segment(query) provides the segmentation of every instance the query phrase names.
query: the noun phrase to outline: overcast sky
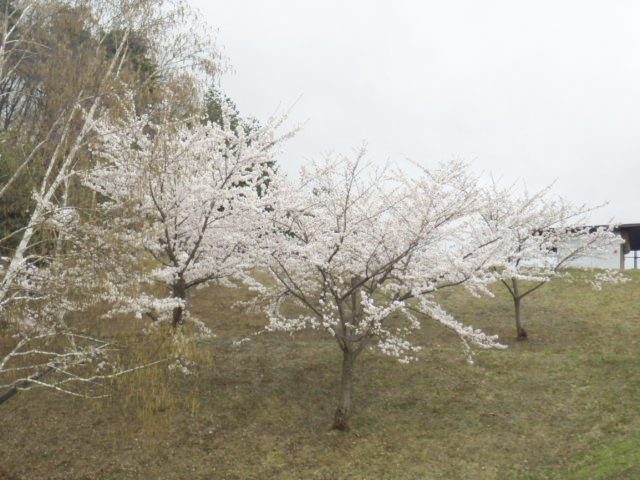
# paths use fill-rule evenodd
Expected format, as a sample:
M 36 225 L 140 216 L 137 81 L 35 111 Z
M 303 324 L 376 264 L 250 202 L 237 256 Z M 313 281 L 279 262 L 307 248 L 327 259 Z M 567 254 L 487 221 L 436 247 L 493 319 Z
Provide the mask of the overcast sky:
M 430 164 L 453 158 L 466 159 L 477 173 L 491 174 L 507 184 L 523 179 L 531 192 L 557 180 L 554 191 L 575 203 L 593 205 L 609 201 L 609 205 L 593 215 L 592 222 L 640 222 L 640 26 L 640 3 L 636 0 L 591 1 L 587 0 L 522 1 L 514 0 L 367 1 L 355 0 L 192 0 L 207 22 L 218 30 L 218 43 L 234 69 L 220 78 L 221 88 L 234 100 L 243 115 L 261 118 L 291 107 L 292 122 L 305 122 L 304 128 L 290 143 L 278 163 L 292 176 L 304 162 L 328 152 L 349 153 L 366 141 L 372 159 L 382 161 L 409 158 Z

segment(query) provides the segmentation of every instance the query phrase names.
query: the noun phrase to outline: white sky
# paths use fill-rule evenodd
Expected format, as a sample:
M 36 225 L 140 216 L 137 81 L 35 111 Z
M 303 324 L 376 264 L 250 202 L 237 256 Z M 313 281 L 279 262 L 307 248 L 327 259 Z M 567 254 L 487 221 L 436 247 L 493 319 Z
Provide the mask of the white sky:
M 383 161 L 407 157 L 429 164 L 458 157 L 471 163 L 474 172 L 490 174 L 508 184 L 523 178 L 531 192 L 557 180 L 554 191 L 577 204 L 595 205 L 609 200 L 609 205 L 593 215 L 593 222 L 640 222 L 639 184 L 640 180 L 640 3 L 636 0 L 591 1 L 587 0 L 439 0 L 415 1 L 313 0 L 192 0 L 209 24 L 218 30 L 218 43 L 235 71 L 219 78 L 222 89 L 235 101 L 242 115 L 264 119 L 277 110 L 291 109 L 293 123 L 306 122 L 303 130 L 289 143 L 278 164 L 292 176 L 304 162 L 328 152 L 349 153 L 366 141 L 372 159 Z

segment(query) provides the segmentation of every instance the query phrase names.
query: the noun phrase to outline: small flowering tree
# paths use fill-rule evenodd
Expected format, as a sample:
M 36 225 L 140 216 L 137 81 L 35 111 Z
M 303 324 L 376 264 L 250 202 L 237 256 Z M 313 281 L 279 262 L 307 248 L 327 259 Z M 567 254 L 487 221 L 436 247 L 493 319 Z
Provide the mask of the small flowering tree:
M 573 206 L 562 198 L 553 199 L 548 197 L 550 186 L 534 194 L 514 195 L 511 189 L 501 189 L 495 186 L 486 190 L 482 219 L 490 232 L 501 232 L 505 253 L 504 260 L 497 269 L 499 280 L 513 298 L 517 340 L 527 340 L 528 334 L 522 324 L 521 313 L 522 300 L 554 278 L 573 280 L 582 279 L 591 283 L 594 288 L 600 289 L 603 282 L 616 283 L 627 279 L 616 270 L 607 270 L 582 276 L 571 273 L 567 268 L 575 266 L 574 261 L 587 257 L 597 257 L 620 246 L 621 238 L 612 232 L 612 226 L 586 226 L 586 215 L 594 209 Z M 523 289 L 521 281 L 533 282 Z
M 124 293 L 122 288 L 114 290 L 111 299 L 117 304 L 116 311 L 134 311 L 140 316 L 145 314 L 155 321 L 169 320 L 175 329 L 189 316 L 186 307 L 188 290 L 215 281 L 224 281 L 242 274 L 255 266 L 255 246 L 271 227 L 266 212 L 272 199 L 266 184 L 276 176 L 273 167 L 277 146 L 289 135 L 278 136 L 276 131 L 285 118 L 273 118 L 255 130 L 233 129 L 226 115 L 222 124 L 185 121 L 172 122 L 136 115 L 130 111 L 120 122 L 102 122 L 95 127 L 101 143 L 93 150 L 99 161 L 98 166 L 85 176 L 85 184 L 103 197 L 101 216 L 119 224 L 113 241 L 124 251 L 146 256 L 151 271 L 138 277 L 135 282 L 159 282 L 168 286 L 169 293 L 163 300 L 151 295 Z M 103 227 L 102 231 L 111 231 L 111 224 Z
M 457 333 L 470 354 L 470 343 L 483 348 L 502 347 L 495 338 L 460 323 L 442 309 L 433 296 L 437 290 L 454 285 L 464 285 L 472 291 L 482 291 L 489 278 L 483 271 L 500 251 L 498 237 L 482 237 L 473 234 L 473 216 L 477 206 L 478 190 L 462 164 L 451 163 L 432 170 L 422 169 L 418 176 L 377 171 L 363 160 L 364 150 L 354 159 L 329 159 L 302 172 L 302 182 L 298 189 L 291 189 L 275 206 L 279 235 L 274 235 L 265 256 L 272 281 L 263 283 L 251 279 L 253 288 L 259 293 L 269 320 L 267 330 L 297 331 L 306 328 L 323 329 L 334 337 L 342 353 L 342 371 L 339 397 L 333 427 L 345 430 L 352 411 L 352 380 L 355 361 L 366 348 L 374 348 L 403 362 L 411 361 L 421 348 L 408 340 L 409 334 L 420 327 L 421 317 L 430 317 Z M 301 313 L 294 314 L 283 304 L 290 301 L 300 307 Z

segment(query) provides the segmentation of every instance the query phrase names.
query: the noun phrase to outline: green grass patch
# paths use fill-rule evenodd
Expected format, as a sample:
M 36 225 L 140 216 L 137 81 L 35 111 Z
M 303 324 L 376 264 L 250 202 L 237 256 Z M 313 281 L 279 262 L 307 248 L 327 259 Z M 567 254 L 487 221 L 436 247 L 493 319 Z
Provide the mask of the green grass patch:
M 612 440 L 593 448 L 591 451 L 577 455 L 568 461 L 568 465 L 560 472 L 551 472 L 522 477 L 527 478 L 558 480 L 637 480 L 640 476 L 640 435 L 635 435 L 628 438 Z

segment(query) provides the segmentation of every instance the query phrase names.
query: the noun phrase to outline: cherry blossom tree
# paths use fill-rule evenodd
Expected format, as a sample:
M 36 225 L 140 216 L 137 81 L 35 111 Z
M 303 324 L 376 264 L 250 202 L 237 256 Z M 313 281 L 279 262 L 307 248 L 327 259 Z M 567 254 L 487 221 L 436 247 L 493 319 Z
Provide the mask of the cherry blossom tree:
M 494 184 L 492 188 L 484 190 L 483 222 L 490 232 L 499 232 L 503 239 L 505 257 L 497 269 L 500 282 L 508 291 L 514 303 L 516 331 L 518 340 L 527 340 L 528 334 L 522 324 L 521 312 L 523 299 L 553 279 L 585 280 L 598 290 L 604 282 L 616 283 L 627 280 L 617 269 L 591 272 L 578 268 L 575 262 L 586 257 L 597 257 L 620 247 L 621 238 L 613 232 L 613 226 L 588 226 L 586 218 L 594 209 L 583 206 L 575 206 L 561 198 L 550 198 L 551 186 L 533 194 L 526 192 L 514 195 L 513 188 L 500 188 Z M 527 287 L 523 289 L 521 281 L 528 281 Z
M 441 307 L 434 296 L 435 291 L 461 284 L 473 292 L 483 292 L 492 275 L 485 270 L 501 251 L 498 235 L 484 235 L 486 231 L 474 231 L 479 195 L 474 179 L 468 175 L 463 164 L 452 162 L 434 169 L 419 168 L 418 175 L 376 168 L 364 160 L 364 149 L 354 158 L 329 158 L 302 171 L 300 187 L 290 189 L 274 206 L 279 233 L 269 241 L 266 266 L 272 278 L 263 282 L 247 278 L 268 316 L 267 331 L 295 331 L 307 328 L 322 329 L 334 337 L 343 357 L 339 399 L 333 425 L 337 429 L 346 429 L 352 412 L 352 386 L 355 361 L 366 348 L 374 348 L 403 362 L 415 359 L 420 347 L 409 342 L 410 333 L 419 328 L 424 317 L 434 319 L 457 333 L 470 356 L 472 344 L 482 348 L 502 348 L 495 337 L 461 324 Z M 290 301 L 299 307 L 298 313 L 292 313 Z
M 188 319 L 187 294 L 191 289 L 214 281 L 223 282 L 242 275 L 255 266 L 255 243 L 261 242 L 271 227 L 267 213 L 272 199 L 267 183 L 273 182 L 276 175 L 273 168 L 280 143 L 291 134 L 278 135 L 277 131 L 285 117 L 272 118 L 252 131 L 232 128 L 226 111 L 222 123 L 191 121 L 174 122 L 169 119 L 135 115 L 132 108 L 128 115 L 116 122 L 103 122 L 95 127 L 101 144 L 94 149 L 94 155 L 100 159 L 99 164 L 85 176 L 85 184 L 107 200 L 101 204 L 103 218 L 110 218 L 124 228 L 116 228 L 116 242 L 122 250 L 147 255 L 151 271 L 142 273 L 135 282 L 160 283 L 168 286 L 168 293 L 164 299 L 145 294 L 128 295 L 120 290 L 117 309 L 148 316 L 155 322 L 169 320 L 174 329 Z M 111 222 L 106 229 L 113 231 Z

